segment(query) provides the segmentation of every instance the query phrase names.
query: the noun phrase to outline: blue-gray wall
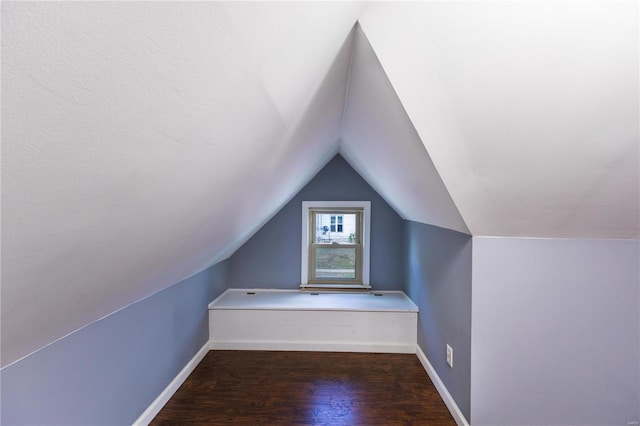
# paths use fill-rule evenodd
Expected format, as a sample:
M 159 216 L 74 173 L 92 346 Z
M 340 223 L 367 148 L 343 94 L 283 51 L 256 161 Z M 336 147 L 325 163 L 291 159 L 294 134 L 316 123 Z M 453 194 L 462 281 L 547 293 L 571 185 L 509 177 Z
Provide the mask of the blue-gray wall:
M 502 238 L 473 238 L 473 318 L 472 353 L 472 424 L 477 425 L 626 425 L 640 420 L 640 355 L 639 351 L 640 241 Z
M 405 279 L 404 290 L 419 308 L 418 345 L 427 357 L 465 417 L 470 420 L 471 340 L 472 248 L 472 237 L 466 234 L 430 225 L 405 220 L 404 229 L 404 243 Z M 454 358 L 453 369 L 446 364 L 446 343 L 453 348 Z
M 98 321 L 58 341 L 1 370 L 1 423 L 7 425 L 43 424 L 74 425 L 125 425 L 134 422 L 203 345 L 208 339 L 208 315 L 207 304 L 227 288 L 227 262 L 225 261 L 173 286 Z
M 301 279 L 301 249 L 302 201 L 371 201 L 371 249 L 370 283 L 375 290 L 402 290 L 403 265 L 402 260 L 402 240 L 403 220 L 340 155 L 337 155 L 286 205 L 236 252 L 230 257 L 229 281 L 230 287 L 241 288 L 266 288 L 295 289 L 299 288 Z

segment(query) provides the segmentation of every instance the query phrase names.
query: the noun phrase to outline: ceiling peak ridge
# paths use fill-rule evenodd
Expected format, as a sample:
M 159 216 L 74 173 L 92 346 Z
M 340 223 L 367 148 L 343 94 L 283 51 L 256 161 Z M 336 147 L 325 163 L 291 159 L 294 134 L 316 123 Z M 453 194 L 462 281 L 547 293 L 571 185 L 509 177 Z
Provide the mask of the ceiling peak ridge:
M 339 152 L 366 181 L 404 218 L 470 234 L 469 229 L 458 208 L 455 204 L 413 122 L 382 64 L 378 55 L 359 22 L 354 27 L 353 42 L 349 67 L 349 77 L 343 118 L 340 131 Z
M 352 74 L 353 59 L 356 40 L 355 34 L 357 30 L 360 26 L 359 21 L 356 21 L 349 33 L 347 39 L 351 38 L 350 39 L 350 50 L 347 77 L 345 88 L 343 105 L 341 121 L 338 136 L 339 136 L 338 145 L 338 149 L 340 148 L 343 130 L 344 125 L 347 113 L 347 106 L 349 90 Z

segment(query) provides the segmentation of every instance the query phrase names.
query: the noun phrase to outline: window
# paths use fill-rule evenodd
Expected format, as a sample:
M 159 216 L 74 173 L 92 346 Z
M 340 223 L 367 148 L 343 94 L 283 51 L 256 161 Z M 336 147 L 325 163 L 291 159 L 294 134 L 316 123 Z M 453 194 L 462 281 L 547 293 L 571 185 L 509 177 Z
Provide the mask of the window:
M 332 215 L 330 220 L 331 224 L 330 228 L 331 232 L 337 232 L 342 233 L 343 231 L 343 221 L 344 217 L 345 216 L 341 215 L 336 216 Z M 337 222 L 337 227 L 336 225 Z
M 302 248 L 302 287 L 359 288 L 369 288 L 369 241 L 370 219 L 370 202 L 322 202 L 304 201 L 303 205 Z
M 331 215 L 331 224 L 330 228 L 331 232 L 338 232 L 342 233 L 343 231 L 343 215 L 335 216 Z M 336 221 L 337 223 L 337 229 L 336 226 Z

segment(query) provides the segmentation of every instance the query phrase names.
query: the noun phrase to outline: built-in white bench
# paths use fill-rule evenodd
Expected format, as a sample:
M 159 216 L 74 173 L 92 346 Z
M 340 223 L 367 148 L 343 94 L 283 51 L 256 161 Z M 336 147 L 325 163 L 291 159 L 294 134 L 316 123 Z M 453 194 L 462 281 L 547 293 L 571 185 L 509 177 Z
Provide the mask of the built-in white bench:
M 230 289 L 209 304 L 209 329 L 210 339 L 136 421 L 136 425 L 148 424 L 182 384 L 210 349 L 249 350 L 293 350 L 354 352 L 415 353 L 442 397 L 458 425 L 469 426 L 467 421 L 421 349 L 417 345 L 417 323 L 418 307 L 401 291 L 388 291 L 357 293 L 320 292 L 316 293 L 294 290 Z
M 310 292 L 294 290 L 230 289 L 209 304 L 210 349 L 251 350 L 298 350 L 321 351 L 416 353 L 418 307 L 401 291 L 387 291 L 360 293 L 328 292 Z

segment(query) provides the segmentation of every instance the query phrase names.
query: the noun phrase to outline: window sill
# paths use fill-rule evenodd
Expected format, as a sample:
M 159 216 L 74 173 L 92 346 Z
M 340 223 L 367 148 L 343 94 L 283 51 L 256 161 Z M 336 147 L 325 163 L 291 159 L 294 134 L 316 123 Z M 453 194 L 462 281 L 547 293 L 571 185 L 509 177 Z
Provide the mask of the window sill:
M 371 289 L 371 285 L 355 284 L 300 284 L 301 289 L 346 289 L 350 290 L 357 289 L 367 290 Z

